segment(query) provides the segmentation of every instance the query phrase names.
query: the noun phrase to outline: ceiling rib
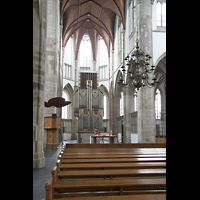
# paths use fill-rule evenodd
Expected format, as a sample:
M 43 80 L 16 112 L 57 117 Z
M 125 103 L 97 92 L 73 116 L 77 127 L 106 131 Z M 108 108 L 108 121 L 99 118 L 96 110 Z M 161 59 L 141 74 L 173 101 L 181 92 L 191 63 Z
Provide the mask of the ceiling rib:
M 115 16 L 118 15 L 122 22 L 124 29 L 125 27 L 125 20 L 124 22 L 125 16 L 125 0 L 89 0 L 85 1 L 81 0 L 60 0 L 60 9 L 61 7 L 60 16 L 60 24 L 62 21 L 63 27 L 63 46 L 65 46 L 70 36 L 73 34 L 75 35 L 75 54 L 77 59 L 80 42 L 86 30 L 88 30 L 88 33 L 91 40 L 92 45 L 93 57 L 94 61 L 96 58 L 96 41 L 97 33 L 102 36 L 104 40 L 108 50 L 108 55 L 110 55 L 110 41 L 112 45 L 112 49 L 114 49 L 114 34 Z

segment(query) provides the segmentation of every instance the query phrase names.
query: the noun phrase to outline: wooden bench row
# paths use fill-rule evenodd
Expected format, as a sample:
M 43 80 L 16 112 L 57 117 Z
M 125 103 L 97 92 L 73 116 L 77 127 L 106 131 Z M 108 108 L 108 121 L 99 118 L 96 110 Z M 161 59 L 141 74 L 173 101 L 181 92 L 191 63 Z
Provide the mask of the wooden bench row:
M 63 164 L 58 160 L 56 164 L 57 165 L 59 165 L 59 169 L 62 170 L 95 170 L 100 169 L 98 170 L 113 169 L 137 169 L 139 168 L 144 169 L 161 168 L 166 168 L 166 162 L 147 162 L 129 163 L 94 163 L 68 164 Z
M 104 196 L 103 199 L 115 200 L 122 199 L 143 199 L 151 199 L 155 198 L 155 194 L 160 199 L 165 199 L 166 187 L 166 152 L 165 148 L 161 148 L 159 153 L 159 148 L 155 148 L 151 147 L 151 152 L 147 151 L 149 147 L 143 148 L 136 147 L 132 149 L 129 144 L 127 148 L 125 145 L 116 147 L 114 146 L 108 148 L 108 146 L 98 146 L 91 145 L 83 146 L 78 146 L 76 143 L 75 147 L 67 144 L 60 154 L 59 159 L 56 163 L 56 167 L 52 168 L 52 178 L 49 178 L 45 186 L 46 192 L 46 200 L 66 200 L 71 197 L 78 200 L 85 199 L 97 200 L 103 198 L 97 196 Z M 117 152 L 121 152 L 120 156 L 121 157 L 117 157 Z
M 108 178 L 112 179 L 118 177 L 147 177 L 166 176 L 166 169 L 162 169 L 162 168 L 160 169 L 140 169 L 118 170 L 92 170 L 84 171 L 86 170 L 78 171 L 59 171 L 57 175 L 59 180 L 66 179 L 74 179 L 91 178 L 95 178 L 93 177 L 100 178 Z
M 105 158 L 107 159 L 103 158 L 100 158 L 96 159 L 62 159 L 62 163 L 64 164 L 65 163 L 71 164 L 69 163 L 109 163 L 107 162 L 112 163 L 122 163 L 127 162 L 125 163 L 136 162 L 165 162 L 166 160 L 166 158 Z

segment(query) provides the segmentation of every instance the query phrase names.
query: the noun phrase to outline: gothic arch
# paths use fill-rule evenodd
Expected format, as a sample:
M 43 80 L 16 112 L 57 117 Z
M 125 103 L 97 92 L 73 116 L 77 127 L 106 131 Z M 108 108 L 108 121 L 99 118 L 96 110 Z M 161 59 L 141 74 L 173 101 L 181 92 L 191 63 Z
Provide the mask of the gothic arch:
M 154 95 L 155 95 L 157 89 L 161 90 L 160 91 L 161 97 L 161 108 L 164 112 L 166 109 L 166 52 L 164 52 L 157 60 L 155 64 L 155 74 L 158 78 L 159 82 L 156 86 L 155 88 Z
M 101 84 L 102 85 L 99 85 L 104 87 L 104 91 L 108 97 L 109 99 L 109 93 L 107 87 L 105 85 Z
M 164 58 L 166 59 L 166 52 L 164 52 L 157 60 L 155 63 L 155 70 L 161 60 Z M 166 65 L 166 60 L 165 62 L 165 67 Z
M 69 94 L 69 101 L 71 101 L 71 105 L 70 103 L 68 107 L 69 107 L 69 118 L 72 119 L 73 115 L 73 111 L 72 113 L 73 109 L 73 97 L 74 91 L 71 85 L 71 83 L 70 85 L 69 83 L 65 85 L 63 89 L 63 93 L 64 92 Z
M 107 118 L 105 119 L 109 119 L 109 114 L 110 112 L 109 107 L 110 103 L 109 98 L 110 100 L 110 95 L 106 86 L 102 84 L 100 86 L 104 87 L 104 97 L 105 95 L 107 99 L 106 100 L 107 104 L 106 109 L 107 116 L 106 114 Z
M 157 77 L 159 81 L 159 82 L 155 88 L 155 92 L 157 88 L 160 87 L 161 84 L 163 84 L 163 82 L 166 82 L 166 52 L 162 54 L 157 60 L 155 64 L 155 74 Z
M 63 91 L 67 90 L 70 96 L 70 100 L 72 103 L 73 99 L 73 95 L 74 91 L 71 85 L 71 84 L 68 83 L 64 86 Z
M 115 83 L 114 96 L 115 97 L 120 96 L 121 92 L 122 90 L 123 92 L 123 88 L 121 84 L 118 84 L 118 82 L 122 77 L 123 76 L 121 71 L 119 69 L 118 71 Z

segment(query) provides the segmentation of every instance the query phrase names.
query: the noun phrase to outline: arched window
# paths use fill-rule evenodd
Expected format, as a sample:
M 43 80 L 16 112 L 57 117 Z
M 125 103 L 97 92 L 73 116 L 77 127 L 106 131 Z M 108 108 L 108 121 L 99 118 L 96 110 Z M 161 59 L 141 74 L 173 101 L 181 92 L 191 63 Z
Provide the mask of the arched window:
M 85 70 L 90 70 L 90 67 L 92 59 L 92 51 L 91 42 L 89 36 L 86 34 L 84 34 L 82 38 L 82 41 L 81 42 L 79 51 L 80 55 L 80 67 L 83 71 L 84 69 L 85 68 L 87 69 Z
M 120 116 L 124 115 L 124 101 L 123 92 L 121 92 L 120 105 Z
M 134 95 L 134 111 L 137 111 L 137 95 Z
M 135 22 L 136 20 L 136 11 L 135 0 L 129 0 L 129 35 L 131 35 L 131 34 L 134 30 L 134 29 L 136 26 Z
M 70 37 L 67 42 L 66 46 L 65 47 L 65 52 L 64 63 L 71 65 L 72 65 L 72 38 Z
M 155 101 L 155 105 L 156 119 L 161 119 L 161 97 L 160 90 L 158 89 L 156 90 Z
M 99 38 L 99 66 L 107 65 L 108 63 L 108 51 L 104 40 L 100 35 Z
M 108 96 L 104 95 L 104 115 L 103 119 L 107 119 L 107 97 Z
M 63 108 L 62 106 L 62 119 L 68 119 L 69 117 L 69 110 L 68 106 L 64 106 Z M 64 92 L 63 91 L 62 96 L 64 99 L 65 97 L 65 101 L 69 101 L 69 95 L 68 95 Z
M 70 37 L 67 42 L 66 47 L 65 45 L 64 62 L 64 74 L 63 72 L 64 77 L 69 78 L 71 78 L 72 66 L 72 38 Z
M 99 46 L 98 44 L 99 52 L 99 71 L 100 77 L 98 78 L 103 79 L 107 78 L 106 69 L 108 62 L 108 51 L 104 40 L 100 35 L 99 38 Z
M 157 3 L 156 11 L 157 13 L 157 26 L 167 27 L 166 26 L 166 4 L 165 0 L 158 0 Z
M 123 37 L 122 33 L 123 27 L 121 20 L 119 18 L 118 27 L 118 65 L 120 65 L 123 61 Z

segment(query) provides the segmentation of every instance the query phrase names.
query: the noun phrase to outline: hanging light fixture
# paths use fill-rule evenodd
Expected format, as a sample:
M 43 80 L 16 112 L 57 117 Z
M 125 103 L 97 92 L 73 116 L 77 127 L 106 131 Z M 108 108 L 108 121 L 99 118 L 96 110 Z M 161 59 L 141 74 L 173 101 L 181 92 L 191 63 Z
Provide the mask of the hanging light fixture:
M 158 82 L 157 78 L 154 73 L 155 67 L 153 64 L 150 68 L 150 59 L 153 58 L 149 55 L 144 53 L 139 47 L 138 42 L 139 44 L 138 35 L 138 31 L 137 33 L 136 46 L 131 55 L 132 56 L 127 55 L 124 60 L 126 61 L 126 64 L 128 67 L 127 73 L 129 77 L 129 80 L 133 80 L 133 84 L 138 91 L 141 87 L 149 86 L 147 87 L 152 87 Z M 126 85 L 129 83 L 125 83 L 124 79 L 126 71 L 124 66 L 122 66 L 122 72 L 123 74 L 118 81 L 118 84 Z M 150 81 L 150 76 L 153 79 L 151 80 Z

